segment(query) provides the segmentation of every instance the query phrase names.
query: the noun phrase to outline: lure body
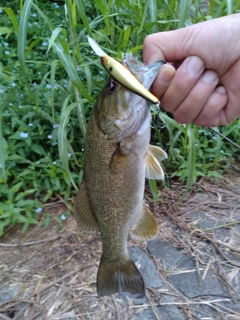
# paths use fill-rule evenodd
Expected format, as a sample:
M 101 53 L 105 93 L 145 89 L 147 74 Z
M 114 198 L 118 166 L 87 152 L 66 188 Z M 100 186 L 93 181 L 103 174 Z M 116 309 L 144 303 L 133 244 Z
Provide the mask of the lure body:
M 92 38 L 88 37 L 88 41 L 90 45 L 96 54 L 101 58 L 101 62 L 104 67 L 109 74 L 123 86 L 128 89 L 149 101 L 154 104 L 159 105 L 160 103 L 157 97 L 155 96 L 141 84 L 141 83 L 125 66 L 106 54 L 98 45 Z M 158 62 L 158 64 L 163 64 L 163 62 Z

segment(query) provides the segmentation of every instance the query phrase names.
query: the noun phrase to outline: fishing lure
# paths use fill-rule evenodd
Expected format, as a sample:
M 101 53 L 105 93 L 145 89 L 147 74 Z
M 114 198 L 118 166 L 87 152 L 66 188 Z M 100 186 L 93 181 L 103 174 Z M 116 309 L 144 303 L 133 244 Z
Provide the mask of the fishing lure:
M 123 86 L 154 104 L 155 104 L 159 107 L 160 103 L 158 98 L 145 88 L 131 72 L 123 65 L 105 53 L 99 46 L 93 38 L 88 37 L 89 44 L 93 50 L 100 58 L 102 64 L 108 73 L 118 82 Z
M 130 90 L 154 104 L 159 108 L 160 102 L 157 97 L 156 97 L 142 85 L 134 75 L 123 65 L 105 53 L 99 46 L 95 40 L 90 37 L 88 37 L 89 44 L 93 50 L 100 58 L 102 64 L 108 73 L 122 85 Z M 238 145 L 228 138 L 212 128 L 210 129 L 236 147 L 236 148 L 240 149 L 240 146 Z M 158 123 L 157 126 L 158 128 Z

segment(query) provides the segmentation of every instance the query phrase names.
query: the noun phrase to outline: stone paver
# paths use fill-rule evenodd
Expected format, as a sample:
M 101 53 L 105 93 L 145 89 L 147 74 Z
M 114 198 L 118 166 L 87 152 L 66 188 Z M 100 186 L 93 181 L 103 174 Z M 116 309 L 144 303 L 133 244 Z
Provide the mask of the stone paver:
M 186 296 L 191 299 L 201 296 L 205 296 L 210 295 L 214 296 L 231 297 L 222 287 L 219 283 L 212 269 L 209 268 L 206 275 L 204 279 L 201 278 L 203 275 L 205 267 L 203 265 L 199 265 L 199 268 L 203 268 L 198 277 L 196 269 L 195 261 L 183 255 L 176 265 L 176 267 L 179 271 L 179 274 L 169 275 L 168 280 L 176 287 Z
M 158 240 L 152 240 L 154 241 L 149 241 L 147 247 L 148 251 L 158 259 L 156 260 L 162 261 L 164 260 L 167 268 L 169 267 L 171 268 L 175 266 L 178 261 L 182 258 L 182 253 L 178 250 L 166 242 Z
M 210 267 L 204 279 L 201 279 L 205 270 L 205 266 L 199 264 L 199 268 L 201 268 L 200 275 L 197 274 L 196 268 L 195 261 L 189 258 L 181 252 L 182 251 L 175 248 L 169 243 L 158 240 L 149 242 L 147 249 L 152 253 L 150 254 L 154 254 L 159 263 L 166 267 L 169 274 L 167 278 L 170 282 L 188 298 L 193 298 L 198 297 L 202 295 L 213 295 L 226 297 L 230 297 L 229 295 L 219 283 L 212 269 Z
M 195 212 L 190 213 L 186 214 L 186 217 L 194 222 L 197 228 L 204 229 L 212 228 L 222 224 L 223 223 L 219 220 L 218 220 L 212 215 L 208 213 L 195 211 Z
M 179 312 L 179 309 L 175 306 L 161 306 L 157 308 L 163 320 L 184 320 L 184 319 L 183 315 Z
M 172 285 L 180 292 L 189 299 L 199 298 L 207 301 L 210 300 L 221 300 L 220 306 L 218 308 L 223 311 L 227 308 L 235 312 L 239 312 L 239 320 L 240 318 L 240 302 L 239 297 L 236 296 L 236 301 L 219 282 L 215 275 L 213 270 L 210 266 L 203 280 L 202 278 L 206 265 L 199 265 L 200 271 L 199 276 L 196 270 L 195 261 L 187 256 L 180 250 L 173 247 L 171 242 L 166 242 L 158 240 L 149 241 L 147 248 L 150 253 L 153 254 L 161 265 L 166 268 L 167 274 L 167 279 L 171 285 Z M 194 305 L 192 313 L 200 319 L 204 319 L 207 316 L 211 315 L 211 319 L 221 319 L 225 320 L 224 315 L 220 316 L 218 312 L 208 305 L 203 305 L 199 304 Z M 169 318 L 166 315 L 166 308 L 159 307 L 160 314 L 166 319 L 177 319 L 173 314 L 173 309 L 170 309 Z M 201 248 L 206 251 L 207 248 Z M 223 299 L 229 301 L 222 301 Z
M 132 259 L 138 267 L 144 279 L 145 285 L 158 289 L 168 289 L 164 283 L 160 277 L 159 273 L 156 268 L 153 262 L 150 258 L 139 246 L 133 246 L 128 248 Z M 177 307 L 173 305 L 169 306 L 159 306 L 158 309 L 159 313 L 161 314 L 162 320 L 185 320 Z M 148 309 L 138 315 L 133 319 L 137 320 L 152 320 L 156 318 L 152 310 Z M 135 304 L 142 304 L 147 301 L 145 297 L 144 299 L 134 299 L 133 302 Z M 163 302 L 172 302 L 174 301 L 172 297 L 164 296 Z
M 149 257 L 140 247 L 136 246 L 133 246 L 128 248 L 131 257 L 134 262 L 140 271 L 143 277 L 145 284 L 145 285 L 149 286 L 153 288 L 162 288 L 166 289 L 166 287 L 163 282 L 153 262 Z
M 199 264 L 199 274 L 197 273 L 195 261 L 187 256 L 180 250 L 174 247 L 171 241 L 167 242 L 158 240 L 148 242 L 147 249 L 166 270 L 167 274 L 167 280 L 171 286 L 173 286 L 188 299 L 199 299 L 199 304 L 195 304 L 191 312 L 200 319 L 212 316 L 208 319 L 224 319 L 224 312 L 222 315 L 209 305 L 201 305 L 201 299 L 208 301 L 220 300 L 221 302 L 218 308 L 223 311 L 225 307 L 235 312 L 240 312 L 240 301 L 237 296 L 235 302 L 225 287 L 221 285 L 216 277 L 211 264 L 207 272 L 204 276 L 206 265 Z M 167 289 L 166 286 L 149 256 L 139 247 L 135 246 L 129 248 L 130 253 L 132 258 L 142 273 L 146 285 L 155 288 Z M 185 320 L 184 316 L 174 304 L 175 301 L 173 297 L 164 295 L 162 302 L 169 302 L 174 303 L 169 306 L 158 306 L 158 310 L 163 320 Z M 191 213 L 191 220 L 201 219 L 201 228 L 209 228 L 221 224 L 221 222 L 217 222 L 210 216 L 206 215 L 204 220 L 202 213 Z M 136 320 L 147 319 L 151 320 L 156 318 L 152 310 L 148 309 L 134 318 Z M 207 246 L 200 248 L 210 256 L 212 251 Z M 144 301 L 134 301 L 135 304 L 145 303 Z M 235 261 L 240 259 L 229 255 Z M 224 229 L 224 237 L 227 231 Z M 223 232 L 220 229 L 219 233 Z
M 11 285 L 9 286 L 5 284 L 6 285 L 1 285 L 0 283 L 0 303 L 4 303 L 12 299 L 17 294 L 18 290 L 18 286 L 16 285 Z
M 184 320 L 184 318 L 182 314 L 177 307 L 173 305 L 167 306 L 162 305 L 164 306 L 158 306 L 158 311 L 164 320 Z M 174 299 L 172 296 L 164 295 L 163 299 L 163 303 L 171 303 L 175 300 Z
M 184 320 L 183 316 L 180 313 L 178 309 L 178 308 L 170 306 L 171 307 L 158 307 L 158 311 L 161 317 L 161 320 Z M 153 311 L 149 309 L 150 310 L 146 310 L 141 313 L 137 315 L 132 319 L 136 320 L 156 320 L 156 316 L 154 315 Z

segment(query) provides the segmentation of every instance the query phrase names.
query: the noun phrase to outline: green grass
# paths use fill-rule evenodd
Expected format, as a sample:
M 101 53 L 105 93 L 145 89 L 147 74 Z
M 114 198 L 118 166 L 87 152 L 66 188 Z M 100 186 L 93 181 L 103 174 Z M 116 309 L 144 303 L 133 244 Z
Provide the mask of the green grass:
M 145 36 L 153 32 L 168 30 L 238 11 L 238 1 L 216 1 L 210 0 L 208 9 L 199 5 L 200 1 L 160 1 L 125 0 L 119 1 L 107 0 L 46 2 L 34 0 L 6 1 L 0 10 L 0 94 L 1 98 L 0 113 L 0 236 L 6 226 L 21 222 L 24 231 L 31 223 L 37 223 L 37 216 L 45 202 L 59 194 L 66 200 L 75 194 L 82 176 L 84 140 L 87 121 L 99 93 L 107 76 L 100 63 L 98 58 L 93 55 L 86 39 L 87 35 L 94 37 L 104 50 L 119 60 L 127 50 L 142 59 L 142 46 Z M 156 128 L 152 133 L 152 141 L 162 146 L 169 153 L 169 160 L 164 162 L 168 178 L 175 177 L 185 182 L 188 188 L 200 176 L 211 175 L 220 176 L 233 160 L 235 150 L 229 143 L 225 143 L 208 129 L 199 128 L 193 125 L 179 125 L 165 112 L 161 112 L 160 119 L 166 127 L 160 131 Z M 219 128 L 221 132 L 236 142 L 240 143 L 240 120 L 236 120 L 231 126 Z M 150 182 L 155 202 L 160 200 L 156 182 Z M 46 215 L 46 225 L 50 219 Z

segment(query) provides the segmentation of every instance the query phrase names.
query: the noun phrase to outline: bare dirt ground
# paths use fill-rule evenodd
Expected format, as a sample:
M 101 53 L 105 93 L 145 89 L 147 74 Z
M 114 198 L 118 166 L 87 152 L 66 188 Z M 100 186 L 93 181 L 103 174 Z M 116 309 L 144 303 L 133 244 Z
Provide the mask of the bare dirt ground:
M 0 319 L 30 320 L 49 319 L 53 320 L 58 319 L 72 320 L 79 319 L 115 319 L 119 320 L 136 319 L 157 319 L 168 320 L 200 319 L 204 320 L 213 319 L 240 319 L 240 167 L 238 163 L 224 179 L 203 179 L 194 185 L 182 203 L 176 205 L 185 188 L 177 183 L 172 184 L 170 189 L 161 189 L 161 200 L 155 208 L 150 204 L 158 221 L 160 233 L 157 240 L 136 244 L 129 238 L 129 249 L 132 257 L 143 275 L 146 286 L 146 298 L 137 301 L 116 295 L 99 298 L 96 293 L 96 276 L 101 253 L 101 243 L 99 234 L 83 234 L 78 231 L 74 218 L 70 217 L 62 221 L 62 230 L 58 232 L 55 217 L 67 210 L 64 202 L 56 201 L 46 206 L 44 211 L 50 213 L 53 217 L 47 228 L 43 228 L 44 214 L 39 225 L 30 227 L 23 235 L 19 226 L 9 228 L 0 241 Z

